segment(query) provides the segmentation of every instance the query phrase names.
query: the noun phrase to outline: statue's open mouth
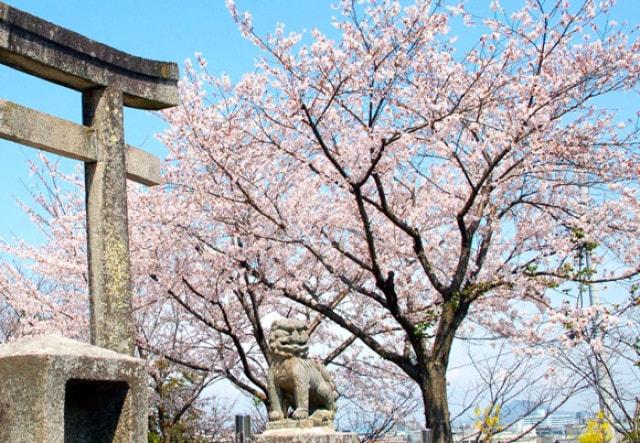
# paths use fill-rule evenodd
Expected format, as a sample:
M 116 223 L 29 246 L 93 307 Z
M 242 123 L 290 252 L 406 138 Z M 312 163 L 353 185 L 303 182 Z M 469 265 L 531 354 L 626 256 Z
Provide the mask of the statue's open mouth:
M 296 354 L 302 352 L 306 352 L 308 349 L 308 344 L 300 343 L 280 343 L 278 347 L 280 351 L 283 351 L 292 353 Z

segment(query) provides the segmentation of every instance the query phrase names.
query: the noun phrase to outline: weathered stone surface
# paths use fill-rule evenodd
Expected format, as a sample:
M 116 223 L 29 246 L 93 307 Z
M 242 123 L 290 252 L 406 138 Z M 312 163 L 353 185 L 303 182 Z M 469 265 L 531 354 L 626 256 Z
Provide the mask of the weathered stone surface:
M 123 105 L 153 110 L 178 105 L 177 81 L 178 73 L 177 64 L 157 62 L 129 55 L 33 16 L 0 2 L 0 63 L 83 92 L 83 126 L 5 101 L 0 101 L 0 137 L 85 162 L 89 278 L 92 343 L 131 356 L 134 348 L 134 331 L 131 302 L 126 183 L 127 177 L 145 184 L 157 184 L 160 179 L 160 162 L 154 156 L 124 144 Z M 0 347 L 0 443 L 145 442 L 147 437 L 146 375 L 142 361 L 103 349 L 59 338 L 42 337 Z
M 98 151 L 98 144 L 96 140 L 96 133 L 91 128 L 61 119 L 5 100 L 0 99 L 0 138 L 66 157 L 87 162 L 96 162 L 103 156 Z M 160 159 L 133 146 L 127 145 L 126 160 L 127 178 L 136 182 L 147 185 L 155 185 L 160 184 Z
M 127 144 L 126 153 L 126 176 L 129 180 L 149 186 L 159 185 L 161 182 L 161 162 L 159 158 L 138 148 Z
M 90 324 L 92 341 L 96 345 L 127 354 L 133 354 L 135 332 L 132 315 L 126 184 L 126 164 L 123 119 L 122 93 L 114 88 L 97 88 L 83 92 L 83 122 L 95 132 L 98 150 L 101 154 L 99 161 L 85 164 L 85 180 L 87 208 L 87 226 L 91 320 Z
M 266 426 L 266 430 L 299 429 L 306 429 L 311 428 L 317 425 L 310 419 L 302 419 L 298 420 L 290 419 L 281 419 L 283 420 L 269 421 Z M 327 430 L 328 429 L 334 430 L 333 424 L 329 424 L 324 426 Z
M 333 425 L 333 420 L 336 409 L 335 401 L 337 396 L 334 384 L 327 370 L 320 363 L 307 358 L 308 346 L 308 334 L 306 322 L 286 319 L 274 321 L 269 336 L 270 365 L 268 375 L 268 386 L 271 405 L 266 431 L 255 437 L 256 443 L 356 443 L 358 439 L 357 434 L 335 432 Z M 291 407 L 291 418 L 287 418 Z
M 314 427 L 290 429 L 275 429 L 267 430 L 254 438 L 256 443 L 357 443 L 359 440 L 357 434 L 353 433 L 346 433 L 336 432 L 331 428 L 326 427 L 314 426 Z
M 79 91 L 83 91 L 99 86 L 111 86 L 123 91 L 125 104 L 132 107 L 147 109 L 159 109 L 178 105 L 177 81 L 178 77 L 178 66 L 174 63 L 159 62 L 133 56 L 92 40 L 0 2 L 0 62 L 28 73 Z
M 273 426 L 286 427 L 288 423 L 299 421 L 310 422 L 315 425 L 322 426 L 331 424 L 335 414 L 337 393 L 329 372 L 318 362 L 307 358 L 308 346 L 308 335 L 306 323 L 298 320 L 286 319 L 275 321 L 270 329 L 269 340 L 270 364 L 268 374 L 268 385 L 271 409 L 268 414 L 270 422 L 279 424 Z M 291 420 L 286 420 L 292 407 Z M 306 427 L 302 423 L 294 427 Z
M 147 442 L 147 394 L 145 366 L 142 360 L 65 338 L 54 336 L 37 336 L 15 343 L 0 345 L 0 441 L 15 443 L 40 443 Z
M 97 161 L 97 153 L 95 145 L 92 141 L 92 129 L 34 110 L 0 99 L 0 138 L 16 142 L 42 150 L 74 159 L 84 161 Z

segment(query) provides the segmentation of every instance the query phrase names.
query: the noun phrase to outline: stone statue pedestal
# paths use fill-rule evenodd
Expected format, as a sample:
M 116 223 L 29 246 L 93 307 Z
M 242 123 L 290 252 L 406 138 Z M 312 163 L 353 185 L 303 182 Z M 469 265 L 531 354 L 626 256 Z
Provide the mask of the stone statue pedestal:
M 333 425 L 320 426 L 314 425 L 313 421 L 309 419 L 305 420 L 293 420 L 288 419 L 284 420 L 268 422 L 265 432 L 255 437 L 255 443 L 359 443 L 358 435 L 354 433 L 348 433 L 336 432 Z
M 145 365 L 142 360 L 98 347 L 57 336 L 36 336 L 14 343 L 0 345 L 0 442 L 23 443 L 125 443 L 147 443 L 147 382 Z

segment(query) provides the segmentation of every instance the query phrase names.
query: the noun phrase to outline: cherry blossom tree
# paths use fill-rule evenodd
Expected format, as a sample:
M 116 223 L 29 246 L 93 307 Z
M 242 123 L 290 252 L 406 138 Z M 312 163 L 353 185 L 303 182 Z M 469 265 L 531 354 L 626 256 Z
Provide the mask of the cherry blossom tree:
M 82 185 L 78 174 L 66 174 L 58 169 L 58 163 L 40 154 L 40 163 L 28 162 L 36 186 L 27 188 L 31 194 L 32 202 L 18 202 L 38 230 L 43 240 L 34 245 L 21 239 L 0 239 L 0 250 L 3 254 L 0 266 L 0 302 L 3 307 L 3 321 L 11 324 L 11 333 L 3 336 L 3 342 L 28 334 L 57 333 L 71 338 L 88 340 L 89 328 L 87 286 L 86 248 L 83 242 L 85 236 L 84 203 L 80 194 L 68 191 Z
M 215 377 L 211 377 L 209 373 L 190 370 L 160 358 L 152 357 L 150 374 L 153 398 L 150 403 L 149 420 L 149 441 L 161 443 L 186 442 L 203 443 L 212 441 L 233 440 L 232 434 L 231 423 L 233 404 L 224 404 L 205 394 L 204 390 L 217 381 Z M 150 358 L 145 353 L 141 353 L 142 357 Z
M 239 12 L 231 0 L 228 6 L 242 33 L 264 52 L 253 71 L 236 82 L 208 74 L 203 56 L 181 84 L 182 106 L 163 114 L 171 127 L 162 138 L 171 151 L 167 177 L 182 209 L 203 217 L 183 227 L 204 244 L 204 253 L 220 264 L 221 283 L 243 270 L 250 285 L 260 285 L 264 296 L 291 301 L 324 316 L 379 357 L 394 364 L 421 389 L 426 425 L 433 430 L 436 443 L 452 441 L 445 375 L 454 338 L 475 328 L 485 328 L 526 346 L 551 339 L 569 344 L 580 337 L 565 333 L 568 322 L 581 323 L 596 311 L 604 318 L 616 317 L 602 305 L 587 309 L 568 307 L 554 290 L 567 281 L 602 283 L 633 278 L 639 272 L 638 119 L 619 115 L 605 105 L 619 94 L 637 91 L 640 72 L 638 32 L 606 19 L 613 1 L 523 1 L 521 9 L 507 10 L 494 0 L 492 16 L 476 18 L 461 5 L 447 7 L 440 2 L 418 0 L 404 8 L 395 0 L 339 1 L 334 38 L 319 31 L 286 33 L 282 24 L 264 37 L 253 28 L 250 14 Z M 591 260 L 599 265 L 597 274 L 578 272 L 569 265 L 580 243 L 595 244 Z M 480 35 L 470 49 L 456 43 L 451 27 L 475 26 L 464 33 Z
M 555 350 L 557 366 L 587 380 L 596 401 L 592 401 L 586 408 L 595 416 L 602 413 L 602 419 L 609 423 L 611 429 L 621 436 L 623 441 L 633 441 L 638 439 L 640 404 L 638 394 L 640 374 L 640 347 L 639 312 L 638 305 L 628 307 L 619 314 L 617 323 L 603 331 L 600 317 L 595 318 L 585 326 L 582 332 L 585 338 L 582 342 L 569 348 L 558 346 Z
M 249 280 L 244 272 L 225 275 L 227 266 L 204 254 L 206 230 L 197 231 L 199 216 L 185 210 L 172 193 L 160 188 L 149 193 L 133 186 L 129 191 L 129 199 L 137 353 L 147 361 L 152 393 L 150 428 L 154 438 L 169 441 L 213 435 L 232 407 L 214 402 L 204 390 L 224 378 L 260 405 L 263 415 L 269 403 L 266 374 L 269 357 L 267 339 L 269 323 L 278 316 L 299 316 L 309 320 L 311 336 L 318 346 L 312 346 L 313 355 L 332 367 L 340 395 L 341 417 L 360 415 L 360 423 L 370 437 L 383 433 L 398 420 L 414 413 L 417 408 L 413 388 L 402 373 L 354 346 L 354 337 L 334 333 L 322 323 L 323 317 L 312 311 L 273 299 L 260 291 L 261 286 Z M 32 191 L 33 202 L 20 204 L 43 234 L 44 241 L 33 244 L 18 240 L 0 243 L 0 250 L 13 259 L 0 263 L 0 301 L 3 305 L 2 326 L 5 340 L 36 333 L 57 333 L 86 341 L 88 337 L 88 299 L 87 295 L 84 192 L 79 174 L 60 172 L 57 162 L 42 156 L 30 165 L 35 181 Z M 376 384 L 381 394 L 372 396 L 367 389 Z
M 464 395 L 456 395 L 461 400 L 456 404 L 450 402 L 453 411 L 457 414 L 452 421 L 459 423 L 459 438 L 466 441 L 486 441 L 517 442 L 533 432 L 549 418 L 569 401 L 579 396 L 587 387 L 586 376 L 577 376 L 574 371 L 560 369 L 554 356 L 522 353 L 520 349 L 511 349 L 507 340 L 491 340 L 495 347 L 484 346 L 477 349 L 466 341 L 467 359 L 469 363 L 463 365 L 466 371 L 471 373 L 454 388 L 464 388 Z M 470 418 L 473 425 L 463 426 Z M 491 349 L 491 355 L 486 355 L 487 348 Z

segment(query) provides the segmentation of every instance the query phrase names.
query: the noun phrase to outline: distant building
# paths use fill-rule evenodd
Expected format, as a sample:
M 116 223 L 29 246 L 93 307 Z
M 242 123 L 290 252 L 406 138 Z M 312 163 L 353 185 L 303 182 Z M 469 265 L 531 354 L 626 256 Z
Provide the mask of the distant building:
M 575 443 L 579 434 L 583 431 L 585 423 L 584 413 L 566 412 L 556 412 L 549 414 L 542 408 L 536 408 L 534 403 L 527 401 L 516 401 L 506 405 L 501 409 L 500 422 L 506 429 L 492 437 L 492 442 L 497 443 L 515 441 L 522 443 L 552 443 L 556 441 L 564 443 Z M 473 423 L 462 426 L 454 427 L 454 441 L 458 443 L 475 443 L 477 436 L 477 431 Z
M 500 422 L 508 428 L 491 438 L 492 443 L 503 443 L 515 441 L 521 443 L 553 443 L 557 441 L 563 443 L 576 443 L 578 435 L 585 429 L 585 414 L 572 412 L 556 412 L 549 414 L 542 408 L 536 408 L 532 402 L 524 401 L 515 401 L 504 406 L 501 411 Z M 408 420 L 396 424 L 385 436 L 378 440 L 378 443 L 428 443 L 428 437 L 423 433 L 424 425 L 414 420 Z M 474 425 L 471 421 L 470 423 L 454 425 L 452 429 L 455 443 L 476 443 L 477 431 Z
M 382 438 L 377 442 L 384 443 L 429 443 L 429 437 L 424 434 L 429 432 L 425 430 L 424 425 L 416 420 L 407 420 L 405 421 L 396 423 L 392 429 Z

